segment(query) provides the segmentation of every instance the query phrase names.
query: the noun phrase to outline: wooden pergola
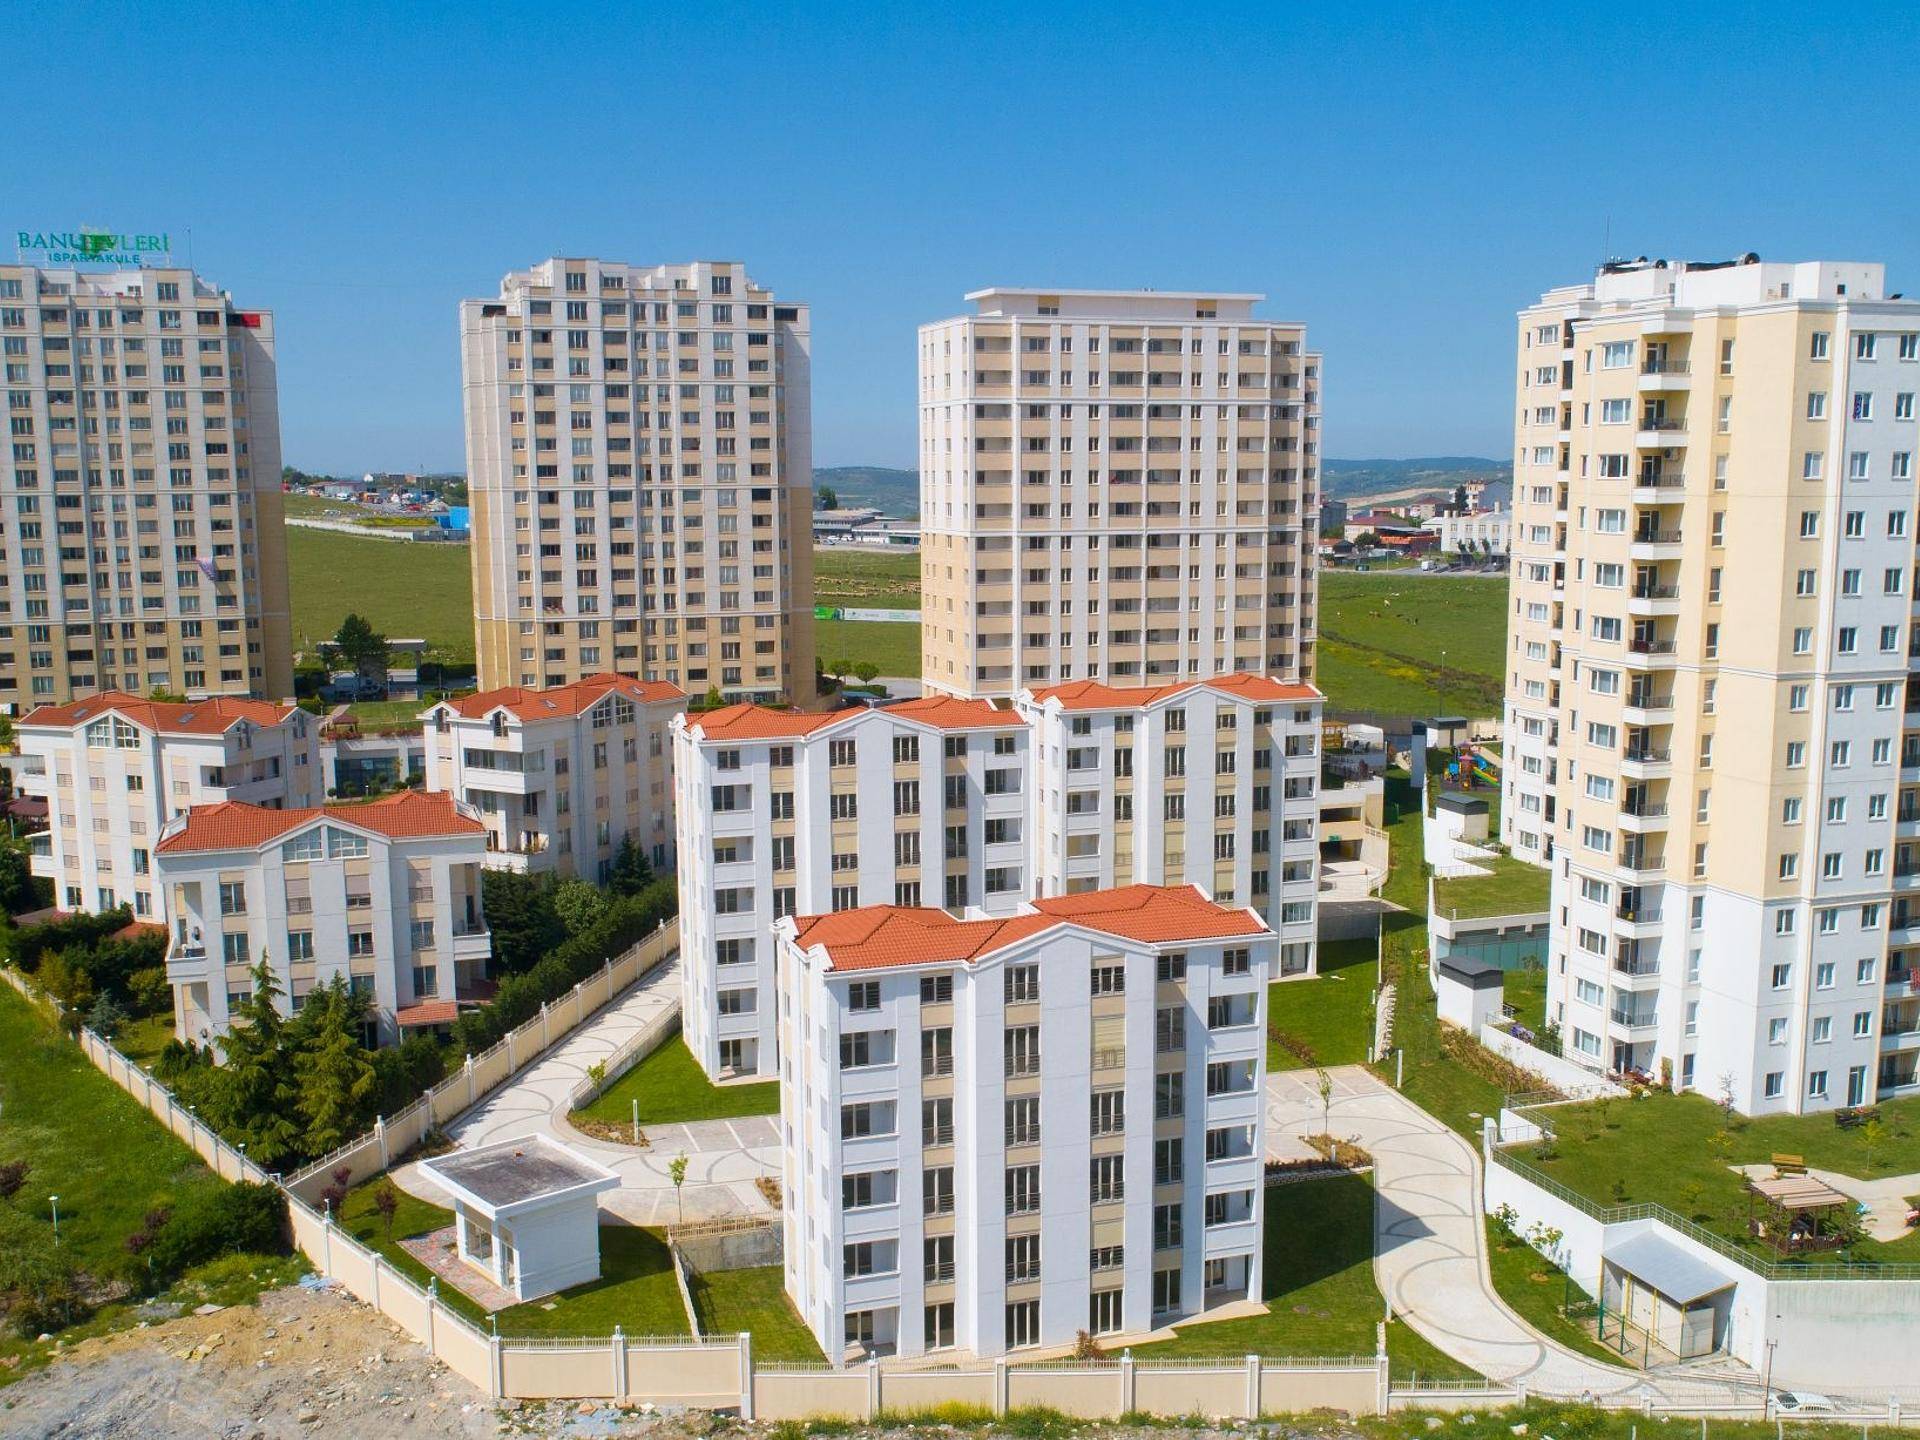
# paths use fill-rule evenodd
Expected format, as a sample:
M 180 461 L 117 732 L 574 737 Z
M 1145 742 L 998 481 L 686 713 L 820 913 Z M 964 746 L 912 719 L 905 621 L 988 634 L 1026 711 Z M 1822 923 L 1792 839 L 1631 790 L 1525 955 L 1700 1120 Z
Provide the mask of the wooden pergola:
M 1847 1196 L 1814 1177 L 1802 1173 L 1749 1178 L 1749 1233 L 1768 1242 L 1778 1254 L 1835 1248 L 1848 1242 L 1848 1235 L 1827 1233 L 1822 1224 L 1837 1211 L 1843 1211 L 1855 1203 Z M 1755 1200 L 1765 1203 L 1765 1212 L 1755 1215 Z

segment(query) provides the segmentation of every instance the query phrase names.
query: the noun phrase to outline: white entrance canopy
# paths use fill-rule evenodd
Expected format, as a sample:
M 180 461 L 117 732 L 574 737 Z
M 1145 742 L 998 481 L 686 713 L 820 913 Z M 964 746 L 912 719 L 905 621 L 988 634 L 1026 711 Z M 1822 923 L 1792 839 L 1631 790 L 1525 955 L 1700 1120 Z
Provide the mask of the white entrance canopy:
M 620 1184 L 616 1173 L 547 1137 L 536 1135 L 434 1157 L 420 1163 L 421 1174 L 447 1192 L 454 1202 L 459 1257 L 522 1301 L 593 1280 L 599 1276 L 597 1195 Z
M 1629 1275 L 1675 1304 L 1684 1306 L 1732 1287 L 1735 1281 L 1680 1246 L 1649 1232 L 1634 1236 L 1606 1250 L 1603 1257 L 1605 1263 Z

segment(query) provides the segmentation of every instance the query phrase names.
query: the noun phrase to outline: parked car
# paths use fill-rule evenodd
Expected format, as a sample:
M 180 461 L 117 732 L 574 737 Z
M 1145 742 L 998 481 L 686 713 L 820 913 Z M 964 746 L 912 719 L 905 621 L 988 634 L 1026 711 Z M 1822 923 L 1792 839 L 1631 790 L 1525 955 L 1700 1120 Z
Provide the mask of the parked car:
M 1819 1413 L 1834 1413 L 1838 1409 L 1831 1397 L 1817 1392 L 1784 1390 L 1774 1393 L 1774 1407 L 1778 1413 L 1786 1414 Z

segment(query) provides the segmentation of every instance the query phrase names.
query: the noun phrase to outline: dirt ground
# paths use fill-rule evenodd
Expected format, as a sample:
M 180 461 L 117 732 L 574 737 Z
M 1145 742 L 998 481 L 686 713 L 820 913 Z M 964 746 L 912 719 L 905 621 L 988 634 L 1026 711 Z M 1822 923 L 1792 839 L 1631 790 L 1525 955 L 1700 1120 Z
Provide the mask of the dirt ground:
M 56 1437 L 67 1440 L 276 1440 L 282 1437 L 339 1437 L 343 1440 L 472 1440 L 500 1436 L 554 1437 L 558 1440 L 785 1440 L 801 1427 L 756 1425 L 699 1413 L 657 1414 L 592 1402 L 494 1403 L 439 1363 L 401 1330 L 339 1291 L 294 1286 L 266 1293 L 258 1304 L 183 1317 L 80 1342 L 49 1366 L 0 1389 L 0 1437 Z M 1347 1426 L 1323 1422 L 1306 1433 L 1274 1426 L 1130 1430 L 1127 1440 L 1360 1440 Z M 891 1440 L 959 1440 L 969 1432 L 937 1427 L 914 1429 L 844 1428 L 844 1440 L 871 1435 Z M 1087 1440 L 1118 1428 L 1087 1424 L 1068 1433 Z

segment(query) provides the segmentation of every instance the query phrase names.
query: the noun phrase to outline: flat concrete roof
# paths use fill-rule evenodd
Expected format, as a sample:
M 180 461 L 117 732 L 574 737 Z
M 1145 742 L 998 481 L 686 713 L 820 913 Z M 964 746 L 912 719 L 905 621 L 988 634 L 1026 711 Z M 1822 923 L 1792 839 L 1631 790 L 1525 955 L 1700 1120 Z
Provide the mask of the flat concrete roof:
M 1486 799 L 1462 793 L 1449 793 L 1443 792 L 1436 798 L 1436 807 L 1467 814 L 1481 814 L 1489 812 L 1489 803 Z
M 590 1186 L 613 1178 L 605 1168 L 542 1136 L 531 1136 L 467 1151 L 458 1151 L 421 1162 L 428 1175 L 456 1187 L 489 1208 L 499 1210 Z
M 1504 973 L 1494 962 L 1477 957 L 1460 955 L 1452 955 L 1438 959 L 1438 969 L 1475 989 L 1490 989 L 1503 987 Z

